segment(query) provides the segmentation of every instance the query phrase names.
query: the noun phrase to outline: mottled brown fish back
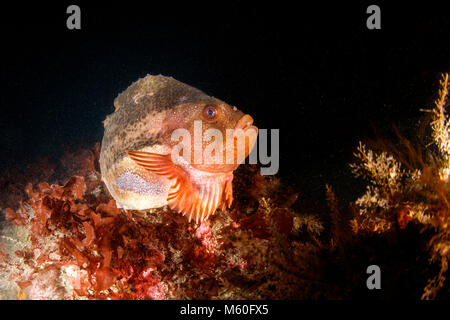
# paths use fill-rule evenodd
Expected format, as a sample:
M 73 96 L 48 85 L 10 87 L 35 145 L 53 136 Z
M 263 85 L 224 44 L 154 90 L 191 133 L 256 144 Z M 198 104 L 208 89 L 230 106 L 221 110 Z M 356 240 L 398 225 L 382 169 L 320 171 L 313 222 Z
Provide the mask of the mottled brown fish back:
M 167 111 L 180 104 L 210 99 L 213 99 L 202 91 L 171 78 L 160 75 L 154 76 L 148 75 L 138 80 L 131 85 L 116 98 L 114 103 L 118 108 L 115 113 L 109 114 L 104 122 L 105 129 L 102 144 L 101 164 L 103 168 L 108 168 L 117 161 L 126 156 L 125 150 L 137 150 L 146 146 L 151 146 L 158 143 L 160 133 L 157 129 L 152 132 L 142 122 L 146 117 Z

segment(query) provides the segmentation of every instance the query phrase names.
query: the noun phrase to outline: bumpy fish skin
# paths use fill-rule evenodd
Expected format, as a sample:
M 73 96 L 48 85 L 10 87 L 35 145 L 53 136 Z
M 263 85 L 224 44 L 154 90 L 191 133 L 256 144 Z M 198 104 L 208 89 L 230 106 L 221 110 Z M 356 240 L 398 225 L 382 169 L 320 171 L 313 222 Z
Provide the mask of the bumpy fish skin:
M 160 75 L 156 76 L 147 75 L 146 77 L 138 80 L 131 85 L 115 99 L 114 104 L 117 109 L 115 113 L 109 114 L 104 122 L 105 130 L 102 143 L 102 149 L 100 162 L 104 170 L 126 155 L 126 149 L 135 150 L 161 143 L 161 136 L 166 133 L 164 125 L 158 127 L 155 121 L 159 116 L 167 114 L 171 109 L 180 104 L 205 100 L 210 100 L 214 99 L 199 90 L 176 80 L 170 77 Z
M 182 127 L 192 131 L 192 124 L 204 106 L 215 106 L 222 111 L 221 119 L 212 123 L 205 123 L 206 127 L 218 127 L 222 132 L 228 128 L 240 128 L 250 119 L 249 125 L 254 121 L 251 117 L 215 98 L 207 95 L 199 90 L 169 77 L 147 75 L 130 86 L 114 100 L 115 112 L 107 116 L 104 122 L 104 133 L 100 158 L 100 167 L 103 181 L 119 207 L 127 209 L 142 210 L 168 205 L 173 209 L 188 215 L 198 221 L 204 220 L 222 204 L 222 208 L 226 205 L 230 206 L 232 201 L 232 172 L 236 167 L 219 166 L 213 167 L 203 166 L 193 167 L 188 163 L 183 168 L 173 163 L 170 157 L 172 147 L 177 143 L 170 140 L 173 130 Z

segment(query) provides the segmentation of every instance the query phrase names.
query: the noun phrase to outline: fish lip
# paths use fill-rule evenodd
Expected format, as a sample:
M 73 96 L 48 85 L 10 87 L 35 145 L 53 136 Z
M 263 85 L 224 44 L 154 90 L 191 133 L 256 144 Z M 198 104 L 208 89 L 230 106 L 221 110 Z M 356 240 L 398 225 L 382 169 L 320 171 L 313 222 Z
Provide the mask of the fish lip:
M 252 127 L 254 121 L 252 117 L 250 115 L 246 114 L 244 116 L 239 119 L 234 129 L 236 130 L 240 129 L 244 131 L 244 132 L 251 127 Z

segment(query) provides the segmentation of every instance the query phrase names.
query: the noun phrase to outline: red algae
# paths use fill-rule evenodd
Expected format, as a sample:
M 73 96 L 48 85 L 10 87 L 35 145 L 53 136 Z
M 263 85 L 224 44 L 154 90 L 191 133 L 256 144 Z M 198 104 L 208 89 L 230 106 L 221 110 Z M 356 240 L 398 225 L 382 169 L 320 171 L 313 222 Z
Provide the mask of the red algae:
M 131 211 L 118 208 L 103 184 L 98 169 L 99 144 L 91 150 L 79 150 L 74 153 L 65 152 L 59 167 L 45 163 L 52 171 L 41 175 L 42 182 L 31 178 L 31 182 L 19 181 L 23 189 L 18 198 L 16 192 L 11 196 L 18 202 L 4 209 L 5 219 L 15 228 L 29 235 L 29 242 L 20 243 L 21 249 L 14 252 L 0 251 L 0 268 L 5 274 L 9 274 L 9 282 L 14 283 L 31 299 L 196 299 L 225 298 L 229 295 L 239 295 L 240 289 L 234 288 L 233 278 L 246 276 L 247 268 L 266 261 L 257 262 L 251 254 L 255 239 L 270 239 L 274 230 L 288 238 L 293 228 L 292 215 L 284 208 L 269 214 L 262 208 L 252 215 L 241 214 L 240 202 L 249 200 L 237 196 L 235 206 L 198 225 L 191 223 L 183 216 L 166 208 L 143 211 Z M 244 173 L 242 180 L 256 181 L 260 186 L 264 186 L 264 178 L 256 174 L 256 168 Z M 260 192 L 251 192 L 251 203 L 257 205 Z M 56 177 L 55 172 L 64 172 L 63 178 Z M 247 238 L 236 242 L 236 236 Z M 257 284 L 261 280 L 249 279 Z M 3 205 L 12 203 L 8 199 Z M 269 248 L 267 242 L 263 247 Z

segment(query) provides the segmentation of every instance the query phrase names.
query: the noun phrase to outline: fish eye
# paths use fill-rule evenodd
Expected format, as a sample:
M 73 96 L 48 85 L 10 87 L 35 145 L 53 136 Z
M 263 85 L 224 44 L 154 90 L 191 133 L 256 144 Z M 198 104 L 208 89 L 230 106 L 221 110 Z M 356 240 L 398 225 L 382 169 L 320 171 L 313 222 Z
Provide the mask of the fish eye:
M 217 108 L 213 106 L 209 105 L 205 107 L 203 111 L 203 116 L 207 119 L 211 120 L 215 118 L 216 118 L 217 114 Z

